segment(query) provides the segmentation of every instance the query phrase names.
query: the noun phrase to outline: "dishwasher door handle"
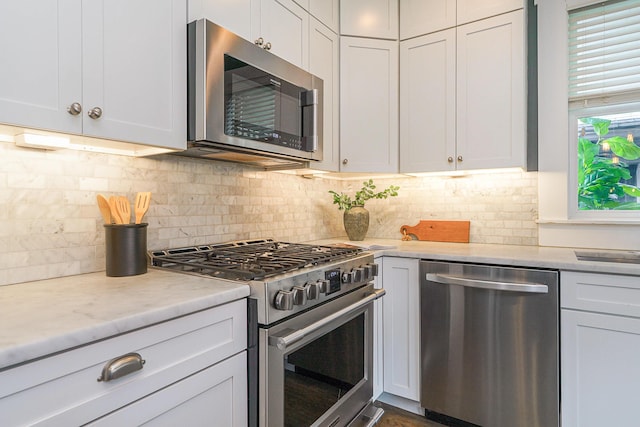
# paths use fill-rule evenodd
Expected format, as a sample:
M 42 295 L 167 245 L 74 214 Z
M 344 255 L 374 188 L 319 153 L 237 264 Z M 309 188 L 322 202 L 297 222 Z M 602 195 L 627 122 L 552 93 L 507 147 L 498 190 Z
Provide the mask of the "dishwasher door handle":
M 427 273 L 426 276 L 427 281 L 443 284 L 464 286 L 488 290 L 492 290 L 516 292 L 535 293 L 539 294 L 544 293 L 548 293 L 548 286 L 543 284 L 533 283 L 519 283 L 503 282 L 475 279 L 471 279 L 447 275 L 431 273 Z

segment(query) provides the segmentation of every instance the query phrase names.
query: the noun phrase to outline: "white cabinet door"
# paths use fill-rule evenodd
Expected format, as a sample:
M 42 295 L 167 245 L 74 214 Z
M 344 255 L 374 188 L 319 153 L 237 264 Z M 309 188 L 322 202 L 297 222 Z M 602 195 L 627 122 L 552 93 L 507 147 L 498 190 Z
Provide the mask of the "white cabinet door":
M 339 0 L 310 0 L 308 9 L 311 15 L 315 17 L 334 32 L 339 34 L 339 27 L 340 23 L 339 18 L 340 14 L 339 7 Z
M 523 0 L 457 0 L 457 23 L 458 25 L 497 15 L 518 9 L 521 9 L 525 6 Z
M 400 42 L 400 172 L 422 172 L 456 170 L 456 111 L 455 104 L 456 82 L 456 29 L 451 29 Z
M 387 292 L 383 299 L 384 333 L 384 391 L 388 393 L 415 401 L 419 400 L 420 387 L 419 348 L 420 337 L 419 332 L 420 317 L 419 312 L 419 260 L 406 258 L 383 257 L 383 286 Z
M 339 149 L 339 101 L 340 97 L 339 88 L 339 36 L 314 18 L 310 17 L 310 27 L 309 72 L 321 78 L 323 83 L 323 160 L 311 166 L 315 169 L 334 171 L 339 171 L 340 154 Z
M 457 169 L 472 169 L 518 167 L 524 166 L 526 153 L 525 90 L 524 18 L 522 9 L 507 14 L 457 27 Z
M 188 0 L 188 23 L 200 19 L 205 18 L 216 24 L 225 28 L 247 40 L 251 40 L 251 6 L 252 0 Z
M 400 0 L 400 39 L 403 40 L 414 37 L 423 35 L 456 26 L 456 0 Z
M 637 358 L 640 353 L 640 319 L 562 309 L 561 314 L 561 366 L 562 426 L 594 427 L 609 426 L 630 427 L 638 425 L 638 394 L 637 387 L 640 382 L 640 365 Z
M 82 52 L 83 64 L 83 103 L 86 113 L 95 108 L 101 108 L 101 116 L 95 119 L 83 113 L 83 134 L 90 136 L 184 149 L 186 145 L 186 0 L 141 0 L 134 2 L 126 0 L 87 0 L 82 2 L 83 28 Z
M 383 304 L 384 297 L 374 301 L 373 338 L 373 399 L 375 400 L 384 392 L 384 367 L 383 363 L 384 357 L 383 353 L 384 349 L 384 342 L 383 333 L 384 331 Z M 374 288 L 379 289 L 384 287 L 382 280 L 383 270 L 383 257 L 377 257 L 373 260 L 378 266 L 378 276 L 374 278 Z
M 394 41 L 349 37 L 341 37 L 340 54 L 340 128 L 341 172 L 389 172 L 394 173 L 398 171 L 398 43 Z
M 169 427 L 180 426 L 211 426 L 246 427 L 248 422 L 246 352 L 242 352 L 226 360 L 184 379 L 87 425 L 94 426 L 135 425 L 164 426 Z
M 397 40 L 399 33 L 398 0 L 346 0 L 340 2 L 340 34 L 344 35 Z
M 308 69 L 309 61 L 309 14 L 300 6 L 292 0 L 252 0 L 252 39 L 262 38 L 266 42 L 271 44 L 270 52 L 304 69 Z
M 0 122 L 28 127 L 171 148 L 186 148 L 186 0 L 143 0 L 132 2 L 125 0 L 95 0 L 50 2 L 30 0 L 26 2 L 4 2 L 0 8 L 0 45 L 7 58 L 12 58 L 10 66 L 0 66 Z M 66 109 L 73 103 L 79 103 L 82 113 L 71 115 Z M 92 119 L 88 113 L 92 110 L 97 113 Z M 29 22 L 28 30 L 23 26 Z
M 66 109 L 73 103 L 82 103 L 82 78 L 81 61 L 82 29 L 80 0 L 63 0 L 55 2 L 48 0 L 33 0 L 11 1 L 0 1 L 0 51 L 4 57 L 0 69 L 0 123 L 79 134 L 82 130 L 82 116 L 69 114 Z

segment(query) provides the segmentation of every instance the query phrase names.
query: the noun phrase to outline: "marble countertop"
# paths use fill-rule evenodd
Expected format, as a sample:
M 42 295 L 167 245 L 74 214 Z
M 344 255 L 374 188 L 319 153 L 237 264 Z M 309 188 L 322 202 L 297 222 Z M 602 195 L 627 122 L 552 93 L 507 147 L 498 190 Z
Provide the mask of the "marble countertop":
M 250 291 L 248 284 L 164 271 L 150 268 L 146 274 L 126 277 L 107 277 L 104 272 L 93 273 L 4 286 L 0 286 L 0 369 L 102 339 L 211 307 L 247 297 Z
M 616 253 L 616 251 L 610 251 L 594 249 L 583 249 L 552 247 L 465 243 L 453 243 L 418 241 L 403 241 L 399 239 L 367 239 L 361 242 L 353 242 L 346 239 L 327 239 L 313 242 L 319 244 L 344 243 L 360 246 L 373 251 L 378 255 L 437 260 L 455 261 L 542 268 L 612 274 L 640 275 L 640 264 L 593 261 L 581 261 L 576 258 L 575 251 Z
M 235 300 L 247 297 L 250 292 L 248 284 L 151 269 L 146 274 L 127 277 L 108 277 L 101 272 L 5 286 L 0 286 L 0 369 L 8 367 L 156 323 Z M 578 261 L 573 248 L 431 242 L 388 239 L 367 239 L 362 242 L 353 242 L 343 239 L 326 239 L 312 242 L 318 244 L 345 243 L 357 245 L 381 255 L 437 260 L 483 263 L 511 266 L 521 266 L 614 274 L 640 275 L 640 264 L 585 261 Z

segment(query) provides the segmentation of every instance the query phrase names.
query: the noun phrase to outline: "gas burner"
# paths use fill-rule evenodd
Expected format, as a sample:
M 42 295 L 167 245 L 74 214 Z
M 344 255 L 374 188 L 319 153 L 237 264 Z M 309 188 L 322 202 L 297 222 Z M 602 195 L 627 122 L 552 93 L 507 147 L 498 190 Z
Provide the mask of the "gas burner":
M 168 269 L 220 278 L 245 281 L 254 280 L 260 280 L 308 267 L 317 266 L 353 257 L 362 252 L 360 248 L 344 245 L 315 245 L 274 241 L 270 239 L 243 241 L 219 244 L 170 249 L 149 252 L 152 265 Z

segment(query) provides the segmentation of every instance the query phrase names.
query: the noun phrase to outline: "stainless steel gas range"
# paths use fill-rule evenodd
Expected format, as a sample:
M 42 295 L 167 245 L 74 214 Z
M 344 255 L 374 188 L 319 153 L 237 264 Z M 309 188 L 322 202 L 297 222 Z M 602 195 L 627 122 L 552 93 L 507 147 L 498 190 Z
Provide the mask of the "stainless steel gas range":
M 349 245 L 316 245 L 280 242 L 268 239 L 150 251 L 149 256 L 154 267 L 230 280 L 247 282 L 251 289 L 249 301 L 249 362 L 250 424 L 262 427 L 373 425 L 382 414 L 382 410 L 371 405 L 373 390 L 373 301 L 384 295 L 384 289 L 374 289 L 372 281 L 379 271 L 371 253 Z

